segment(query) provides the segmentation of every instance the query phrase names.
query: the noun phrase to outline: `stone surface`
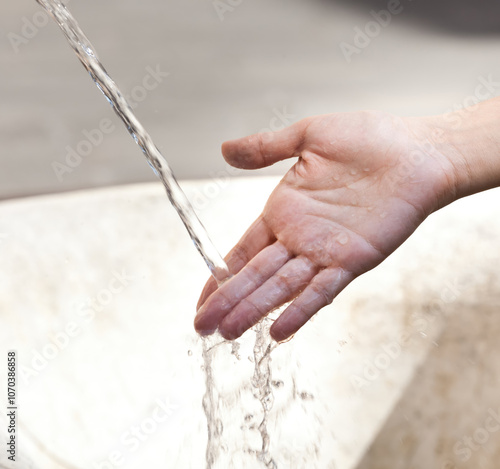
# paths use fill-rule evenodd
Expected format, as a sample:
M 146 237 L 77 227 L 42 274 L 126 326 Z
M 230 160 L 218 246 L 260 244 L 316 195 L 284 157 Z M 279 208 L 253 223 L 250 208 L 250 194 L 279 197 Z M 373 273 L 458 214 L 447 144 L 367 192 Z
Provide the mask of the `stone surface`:
M 16 349 L 19 355 L 20 457 L 31 460 L 37 469 L 93 468 L 115 456 L 124 468 L 151 467 L 204 468 L 206 425 L 201 403 L 204 387 L 200 341 L 192 329 L 196 299 L 208 273 L 158 184 L 149 184 L 0 203 L 0 342 L 3 350 Z M 431 217 L 394 255 L 373 271 L 359 278 L 298 334 L 273 352 L 274 405 L 270 415 L 271 453 L 281 467 L 355 469 L 442 467 L 441 463 L 458 460 L 452 449 L 462 434 L 471 434 L 485 420 L 490 406 L 498 411 L 494 396 L 499 379 L 495 356 L 499 290 L 495 272 L 499 261 L 497 242 L 500 232 L 499 191 L 492 191 L 457 202 Z M 241 361 L 220 347 L 223 359 L 214 366 L 224 404 L 224 435 L 229 443 L 219 468 L 259 467 L 249 449 L 258 450 L 258 436 L 247 421 L 259 420 L 259 408 L 250 391 L 252 332 L 241 339 Z M 198 201 L 200 215 L 220 250 L 226 252 L 258 214 L 277 180 L 273 178 L 231 180 L 214 191 L 213 181 L 183 182 L 189 198 Z M 473 454 L 475 467 L 492 468 L 493 445 Z M 134 428 L 143 425 L 150 433 L 140 442 L 133 437 Z M 151 417 L 169 415 L 154 428 Z M 1 372 L 0 387 L 5 390 L 5 374 Z M 0 465 L 8 467 L 1 452 Z M 162 405 L 169 413 L 159 414 Z M 3 420 L 0 435 L 5 437 Z

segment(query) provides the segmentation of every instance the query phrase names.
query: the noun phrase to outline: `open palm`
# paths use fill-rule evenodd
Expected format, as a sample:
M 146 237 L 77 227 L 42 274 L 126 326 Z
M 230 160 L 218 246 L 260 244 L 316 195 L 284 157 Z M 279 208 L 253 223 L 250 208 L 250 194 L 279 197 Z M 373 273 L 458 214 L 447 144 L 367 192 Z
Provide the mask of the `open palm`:
M 273 192 L 263 212 L 226 258 L 233 277 L 218 288 L 214 280 L 209 280 L 201 296 L 195 326 L 200 333 L 209 334 L 218 329 L 226 339 L 235 339 L 274 309 L 293 300 L 271 327 L 271 336 L 280 342 L 292 335 L 320 309 L 331 302 L 354 278 L 378 265 L 406 239 L 430 213 L 446 203 L 445 195 L 449 190 L 449 163 L 425 138 L 424 120 L 404 119 L 382 113 L 365 112 L 311 117 L 277 133 L 256 135 L 223 144 L 225 159 L 234 166 L 249 169 L 264 167 L 286 158 L 299 158 Z

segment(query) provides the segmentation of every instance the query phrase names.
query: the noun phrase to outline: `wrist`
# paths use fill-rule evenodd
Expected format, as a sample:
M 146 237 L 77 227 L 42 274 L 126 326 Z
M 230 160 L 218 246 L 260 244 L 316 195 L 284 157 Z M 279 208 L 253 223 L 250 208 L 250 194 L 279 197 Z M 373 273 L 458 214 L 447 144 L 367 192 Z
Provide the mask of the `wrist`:
M 459 198 L 499 186 L 500 182 L 500 98 L 496 98 L 489 101 L 455 112 L 431 118 L 427 118 L 431 127 L 431 138 L 433 146 L 449 161 L 447 178 L 449 186 L 448 190 L 450 199 L 448 203 Z

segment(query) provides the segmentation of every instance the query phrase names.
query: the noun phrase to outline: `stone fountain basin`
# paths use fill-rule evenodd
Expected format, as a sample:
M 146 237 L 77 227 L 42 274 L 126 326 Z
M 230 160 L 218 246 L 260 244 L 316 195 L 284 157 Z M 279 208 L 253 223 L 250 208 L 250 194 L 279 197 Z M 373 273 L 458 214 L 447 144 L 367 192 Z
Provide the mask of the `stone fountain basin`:
M 205 387 L 200 342 L 192 327 L 197 297 L 209 273 L 159 184 L 145 184 L 9 201 L 0 204 L 0 335 L 3 353 L 18 351 L 18 459 L 27 467 L 46 469 L 99 468 L 205 468 L 206 422 L 201 403 Z M 500 432 L 490 431 L 487 440 L 465 460 L 460 438 L 477 433 L 492 409 L 498 412 L 500 334 L 498 281 L 500 220 L 500 191 L 491 191 L 460 201 L 431 216 L 407 242 L 382 265 L 357 280 L 290 341 L 273 352 L 274 405 L 270 415 L 271 453 L 280 467 L 341 469 L 497 467 Z M 246 178 L 229 180 L 186 182 L 182 184 L 217 246 L 226 253 L 257 215 L 278 180 L 274 178 Z M 260 407 L 237 391 L 251 380 L 251 362 L 252 332 L 241 339 L 241 360 L 227 352 L 227 369 L 216 369 L 224 402 L 228 402 L 225 433 L 239 443 L 225 449 L 217 467 L 260 467 L 248 449 L 259 449 L 255 431 L 243 419 L 250 408 L 257 420 Z M 5 406 L 1 408 L 0 436 L 7 440 Z M 0 467 L 22 467 L 10 464 L 4 450 L 0 454 Z M 0 370 L 0 389 L 6 389 L 6 370 Z

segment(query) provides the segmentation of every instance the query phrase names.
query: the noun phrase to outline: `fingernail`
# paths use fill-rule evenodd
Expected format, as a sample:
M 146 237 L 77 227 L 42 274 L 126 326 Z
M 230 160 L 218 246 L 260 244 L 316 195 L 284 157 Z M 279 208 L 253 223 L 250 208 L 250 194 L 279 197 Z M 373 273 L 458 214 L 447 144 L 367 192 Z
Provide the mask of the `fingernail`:
M 212 328 L 208 328 L 204 325 L 200 324 L 201 319 L 198 315 L 195 319 L 194 327 L 198 334 L 202 336 L 206 336 L 210 335 L 214 333 L 216 329 Z
M 202 323 L 205 317 L 205 314 L 200 314 L 198 313 L 195 318 L 194 321 L 194 326 L 196 331 L 202 336 L 207 336 L 212 334 L 215 332 L 216 328 L 211 328 L 206 326 L 208 325 Z
M 236 339 L 241 336 L 239 335 L 234 333 L 234 330 L 233 332 L 225 330 L 226 329 L 219 329 L 219 332 L 223 338 L 229 341 L 231 341 Z

